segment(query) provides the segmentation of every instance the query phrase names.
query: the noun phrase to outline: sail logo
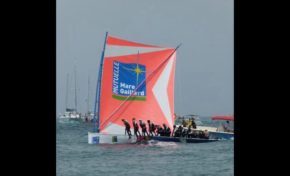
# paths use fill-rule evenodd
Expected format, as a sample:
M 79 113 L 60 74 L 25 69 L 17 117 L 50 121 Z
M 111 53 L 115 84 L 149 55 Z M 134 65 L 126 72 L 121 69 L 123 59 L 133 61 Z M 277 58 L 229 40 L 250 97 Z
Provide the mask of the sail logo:
M 146 77 L 146 69 L 145 65 L 143 65 L 136 63 L 124 63 L 116 61 L 114 61 L 113 64 L 113 70 L 112 87 L 112 91 L 113 95 L 111 96 L 115 99 L 122 100 L 128 100 L 145 101 L 146 99 L 146 81 L 144 81 Z

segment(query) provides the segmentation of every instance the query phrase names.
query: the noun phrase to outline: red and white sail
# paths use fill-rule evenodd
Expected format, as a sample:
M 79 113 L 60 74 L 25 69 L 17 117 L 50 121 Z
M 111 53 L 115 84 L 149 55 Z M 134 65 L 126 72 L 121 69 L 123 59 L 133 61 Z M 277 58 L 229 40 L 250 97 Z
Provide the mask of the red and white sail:
M 116 37 L 108 36 L 106 42 L 106 47 L 104 59 L 100 100 L 100 132 L 107 134 L 124 134 L 124 126 L 121 119 L 125 119 L 132 125 L 132 118 L 136 118 L 137 121 L 141 120 L 147 123 L 147 119 L 159 125 L 165 124 L 172 129 L 175 120 L 174 111 L 174 81 L 176 57 L 176 52 L 174 48 L 166 48 L 157 46 L 138 43 L 121 39 Z

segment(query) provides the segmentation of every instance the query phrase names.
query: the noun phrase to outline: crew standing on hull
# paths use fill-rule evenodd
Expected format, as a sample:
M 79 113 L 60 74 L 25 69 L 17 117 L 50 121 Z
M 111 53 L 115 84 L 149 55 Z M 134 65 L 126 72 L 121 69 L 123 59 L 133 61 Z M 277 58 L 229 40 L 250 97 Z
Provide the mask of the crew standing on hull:
M 156 135 L 155 132 L 155 127 L 154 123 L 149 120 L 147 120 L 148 124 L 149 132 L 150 136 Z
M 139 123 L 142 130 L 142 136 L 145 137 L 145 132 L 147 135 L 148 137 L 149 135 L 146 128 L 146 124 L 143 122 L 141 121 L 143 120 L 139 120 Z
M 132 119 L 132 120 L 134 131 L 134 136 L 135 134 L 137 138 L 140 137 L 141 135 L 140 131 L 139 133 L 139 129 L 138 123 L 137 123 L 135 118 Z M 137 135 L 139 134 L 139 136 Z
M 131 135 L 130 125 L 127 120 L 123 119 L 122 120 L 125 126 L 125 136 L 127 132 L 129 136 L 129 139 L 131 139 L 132 133 Z
M 195 121 L 194 117 L 193 119 L 192 117 L 192 126 L 195 130 L 197 127 Z

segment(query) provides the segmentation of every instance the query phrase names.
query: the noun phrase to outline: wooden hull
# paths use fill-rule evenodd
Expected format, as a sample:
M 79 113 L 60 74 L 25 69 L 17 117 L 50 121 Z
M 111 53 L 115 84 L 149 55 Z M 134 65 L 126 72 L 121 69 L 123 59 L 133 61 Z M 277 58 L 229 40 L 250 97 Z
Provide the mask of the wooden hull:
M 193 138 L 189 138 L 171 137 L 161 136 L 145 137 L 145 139 L 138 139 L 134 136 L 132 136 L 130 140 L 128 137 L 129 136 L 121 135 L 102 134 L 98 133 L 90 133 L 89 131 L 88 136 L 88 143 L 91 144 L 145 144 L 149 142 L 147 141 L 153 141 L 168 142 L 172 142 L 191 143 L 201 143 L 214 142 L 219 140 L 217 139 L 211 139 Z

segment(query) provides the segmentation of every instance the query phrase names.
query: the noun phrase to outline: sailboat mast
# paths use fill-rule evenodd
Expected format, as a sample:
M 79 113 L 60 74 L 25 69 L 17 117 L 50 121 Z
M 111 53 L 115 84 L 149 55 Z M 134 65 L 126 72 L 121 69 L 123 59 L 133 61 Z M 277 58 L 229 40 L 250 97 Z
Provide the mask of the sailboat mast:
M 68 87 L 69 79 L 69 74 L 67 74 L 66 87 L 66 97 L 65 101 L 66 105 L 66 111 L 68 107 L 68 94 L 69 90 L 68 89 L 69 85 Z
M 88 77 L 88 92 L 87 105 L 87 111 L 89 114 L 90 111 L 90 107 L 89 109 L 90 105 L 89 102 L 90 104 L 90 77 Z
M 94 127 L 93 131 L 95 132 L 99 132 L 100 120 L 100 111 L 99 113 L 100 105 L 100 98 L 101 86 L 101 82 L 103 67 L 103 63 L 105 51 L 107 38 L 108 34 L 108 32 L 106 32 L 104 44 L 101 58 L 100 63 L 98 78 L 96 89 L 96 94 L 94 110 Z M 98 122 L 96 122 L 96 113 L 98 113 L 97 118 L 98 116 Z
M 75 108 L 76 112 L 78 112 L 77 109 L 77 86 L 76 73 L 76 68 L 74 65 L 74 69 L 75 83 Z

